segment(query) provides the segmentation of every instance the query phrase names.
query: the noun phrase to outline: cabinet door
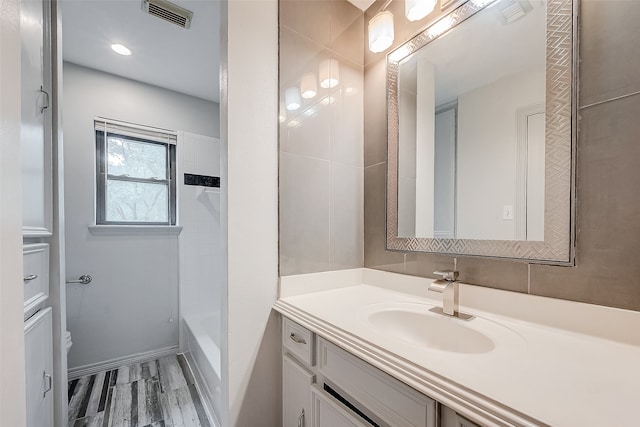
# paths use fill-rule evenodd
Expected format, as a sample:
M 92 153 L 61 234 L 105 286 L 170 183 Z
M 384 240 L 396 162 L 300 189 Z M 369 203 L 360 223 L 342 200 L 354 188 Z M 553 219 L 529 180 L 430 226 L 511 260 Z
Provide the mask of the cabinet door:
M 49 35 L 50 1 L 34 0 L 21 0 L 21 128 L 23 207 L 23 235 L 30 237 L 45 237 L 51 235 L 51 191 L 52 187 L 51 170 L 51 147 L 50 80 L 50 39 Z
M 479 427 L 478 425 L 468 420 L 455 412 L 451 409 L 443 405 L 440 405 L 441 427 Z
M 47 308 L 37 313 L 25 322 L 24 328 L 25 336 L 26 391 L 27 427 L 53 427 L 53 380 L 52 376 L 53 366 L 52 321 L 52 308 Z
M 283 355 L 283 427 L 312 427 L 311 418 L 311 387 L 315 379 L 314 375 L 288 355 Z
M 316 388 L 312 388 L 313 422 L 313 427 L 367 427 L 361 422 L 356 418 L 345 408 Z

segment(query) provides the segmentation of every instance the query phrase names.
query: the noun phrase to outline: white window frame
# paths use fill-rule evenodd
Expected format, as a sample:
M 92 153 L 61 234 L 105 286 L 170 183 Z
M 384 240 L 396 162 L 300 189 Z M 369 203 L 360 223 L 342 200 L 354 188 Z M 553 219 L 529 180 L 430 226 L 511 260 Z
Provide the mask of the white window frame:
M 138 226 L 143 227 L 156 226 L 175 226 L 177 217 L 176 158 L 176 150 L 177 132 L 102 118 L 94 118 L 96 173 L 95 221 L 97 226 Z M 167 215 L 167 221 L 163 222 L 137 221 L 107 221 L 106 216 L 107 209 L 106 190 L 108 180 L 161 184 L 167 185 L 168 192 Z M 167 159 L 167 179 L 158 179 L 136 178 L 125 176 L 112 176 L 107 174 L 107 140 L 110 135 L 117 135 L 132 141 L 162 145 L 166 147 Z

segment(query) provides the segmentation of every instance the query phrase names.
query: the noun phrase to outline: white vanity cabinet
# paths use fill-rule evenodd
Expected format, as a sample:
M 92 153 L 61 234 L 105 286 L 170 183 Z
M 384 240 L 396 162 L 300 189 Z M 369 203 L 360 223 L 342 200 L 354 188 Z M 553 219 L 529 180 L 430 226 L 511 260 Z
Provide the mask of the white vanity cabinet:
M 25 345 L 26 392 L 27 420 L 27 427 L 53 427 L 53 380 L 52 376 L 53 366 L 52 319 L 52 308 L 41 310 L 24 323 Z
M 22 152 L 23 236 L 28 237 L 46 237 L 52 235 L 52 183 L 51 106 L 51 85 L 50 12 L 51 2 L 39 0 L 21 0 L 21 7 L 21 142 Z
M 282 340 L 283 344 L 283 427 L 364 427 L 368 426 L 419 427 L 437 427 L 437 402 L 326 340 L 283 316 Z

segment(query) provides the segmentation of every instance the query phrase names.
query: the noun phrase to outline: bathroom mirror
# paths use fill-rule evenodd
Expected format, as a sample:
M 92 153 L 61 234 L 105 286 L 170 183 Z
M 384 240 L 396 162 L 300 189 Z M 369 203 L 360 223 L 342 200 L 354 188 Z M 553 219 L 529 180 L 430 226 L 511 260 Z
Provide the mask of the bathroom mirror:
M 573 262 L 575 111 L 575 5 L 569 0 L 469 0 L 387 55 L 388 125 L 387 249 L 394 250 L 524 259 L 542 263 L 569 264 Z

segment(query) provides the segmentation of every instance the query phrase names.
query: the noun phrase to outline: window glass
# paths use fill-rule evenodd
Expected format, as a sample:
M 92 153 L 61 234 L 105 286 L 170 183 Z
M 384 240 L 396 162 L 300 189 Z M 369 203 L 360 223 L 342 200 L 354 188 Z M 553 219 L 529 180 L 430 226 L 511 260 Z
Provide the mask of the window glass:
M 107 179 L 106 204 L 106 221 L 111 222 L 143 222 L 162 223 L 168 221 L 168 189 L 166 184 L 160 184 L 115 180 Z
M 167 144 L 150 143 L 127 139 L 123 137 L 109 135 L 107 139 L 108 160 L 108 174 L 127 176 L 138 178 L 157 179 L 167 179 Z

